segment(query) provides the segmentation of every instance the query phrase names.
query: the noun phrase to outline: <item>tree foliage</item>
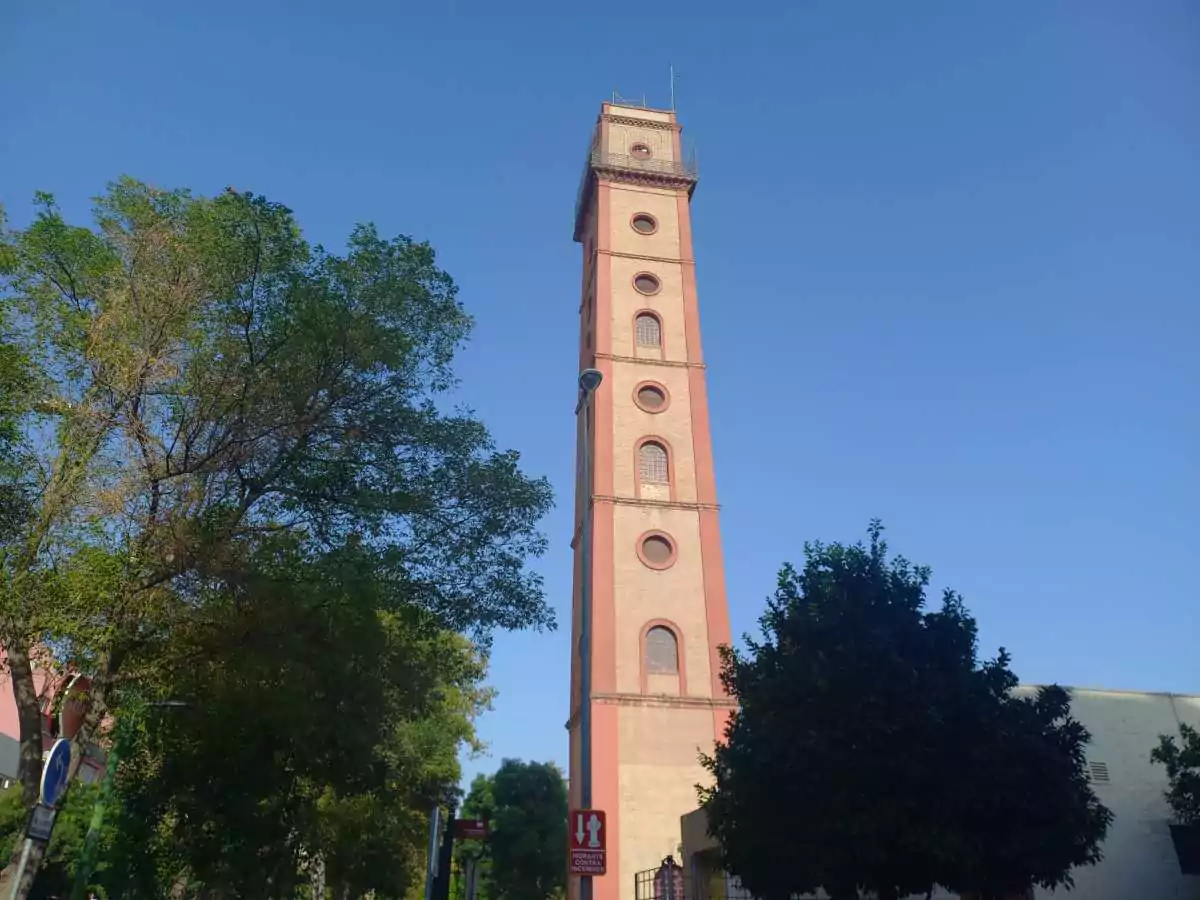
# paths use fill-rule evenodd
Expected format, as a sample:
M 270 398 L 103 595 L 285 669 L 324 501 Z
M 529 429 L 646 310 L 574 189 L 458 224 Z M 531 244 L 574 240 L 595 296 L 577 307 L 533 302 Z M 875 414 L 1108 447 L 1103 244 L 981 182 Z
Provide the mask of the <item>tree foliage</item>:
M 355 228 L 342 255 L 306 243 L 289 209 L 258 196 L 231 191 L 209 199 L 122 179 L 96 201 L 94 228 L 70 225 L 46 195 L 34 224 L 0 237 L 0 380 L 15 386 L 0 409 L 0 443 L 20 464 L 0 473 L 0 495 L 9 525 L 0 529 L 0 631 L 21 723 L 21 781 L 26 805 L 36 797 L 42 750 L 30 654 L 41 642 L 53 647 L 61 663 L 94 676 L 79 744 L 96 737 L 132 666 L 152 670 L 154 652 L 175 653 L 217 621 L 247 629 L 240 639 L 258 650 L 279 611 L 254 608 L 283 568 L 323 575 L 325 587 L 351 578 L 368 599 L 351 614 L 361 623 L 412 622 L 411 610 L 485 644 L 492 629 L 553 625 L 538 577 L 524 567 L 545 546 L 535 524 L 551 503 L 547 484 L 521 473 L 516 452 L 496 450 L 485 427 L 467 411 L 443 412 L 437 397 L 455 382 L 450 362 L 472 324 L 429 246 L 404 236 L 385 240 L 370 225 Z M 321 604 L 340 596 L 289 584 L 319 619 Z M 356 723 L 349 750 L 363 757 L 372 745 Z M 318 744 L 303 751 L 332 759 L 344 746 Z M 337 718 L 328 698 L 315 697 L 312 707 Z M 292 641 L 313 632 L 301 623 Z
M 189 697 L 188 707 L 159 710 L 143 722 L 119 772 L 121 828 L 135 854 L 109 860 L 106 888 L 124 896 L 154 896 L 182 877 L 191 888 L 212 895 L 268 898 L 293 895 L 300 885 L 311 883 L 319 861 L 324 881 L 340 894 L 401 897 L 418 876 L 429 805 L 453 799 L 459 776 L 457 754 L 462 742 L 474 740 L 472 719 L 488 696 L 478 685 L 484 669 L 478 653 L 460 637 L 443 629 L 427 613 L 377 614 L 363 597 L 352 570 L 337 588 L 320 580 L 334 575 L 298 567 L 258 586 L 265 594 L 243 607 L 210 608 L 210 620 L 174 637 L 170 651 L 157 658 L 164 676 L 155 684 L 163 695 Z
M 456 852 L 460 860 L 475 859 L 478 867 L 477 894 L 481 900 L 551 900 L 565 895 L 567 859 L 567 803 L 566 782 L 555 764 L 506 759 L 493 776 L 476 776 L 463 806 L 464 816 L 489 820 L 490 830 L 487 841 L 464 841 Z
M 35 900 L 69 896 L 73 880 L 75 865 L 81 854 L 99 788 L 96 784 L 80 785 L 73 789 L 64 806 L 58 813 L 40 876 L 31 897 Z M 19 785 L 15 785 L 0 793 L 0 852 L 19 851 L 23 842 L 29 810 L 23 804 Z M 100 837 L 101 847 L 107 851 L 119 837 L 111 824 L 102 830 Z
M 1165 796 L 1172 811 L 1180 825 L 1200 826 L 1200 731 L 1181 722 L 1178 745 L 1174 736 L 1160 735 L 1159 743 L 1151 752 L 1151 760 L 1165 767 L 1169 786 Z
M 723 648 L 723 682 L 739 704 L 724 739 L 704 762 L 714 777 L 713 788 L 700 792 L 711 830 L 721 843 L 728 866 L 756 896 L 778 900 L 824 887 L 834 898 L 855 897 L 863 890 L 885 898 L 928 892 L 935 884 L 988 896 L 1071 884 L 1070 868 L 1096 862 L 1111 815 L 1092 794 L 1084 772 L 1087 731 L 1070 717 L 1069 696 L 1060 687 L 1043 688 L 1033 696 L 1017 695 L 1007 653 L 979 664 L 976 625 L 957 593 L 947 591 L 938 610 L 924 609 L 930 570 L 888 555 L 879 524 L 872 524 L 869 545 L 807 544 L 803 571 L 784 566 L 762 622 L 762 636 L 742 652 Z

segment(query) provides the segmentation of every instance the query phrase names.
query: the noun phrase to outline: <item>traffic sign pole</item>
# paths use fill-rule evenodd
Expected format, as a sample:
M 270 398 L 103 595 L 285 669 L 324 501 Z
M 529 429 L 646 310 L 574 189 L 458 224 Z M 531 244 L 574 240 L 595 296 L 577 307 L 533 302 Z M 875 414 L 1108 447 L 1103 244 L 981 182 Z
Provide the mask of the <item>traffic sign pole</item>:
M 438 842 L 441 820 L 441 810 L 438 805 L 434 805 L 431 811 L 430 820 L 430 834 L 427 863 L 426 882 L 424 894 L 424 900 L 433 900 L 434 879 L 437 871 L 438 857 Z
M 10 896 L 10 900 L 17 900 L 22 882 L 24 878 L 28 865 L 29 857 L 31 853 L 33 842 L 33 838 L 28 836 L 25 839 L 19 864 Z

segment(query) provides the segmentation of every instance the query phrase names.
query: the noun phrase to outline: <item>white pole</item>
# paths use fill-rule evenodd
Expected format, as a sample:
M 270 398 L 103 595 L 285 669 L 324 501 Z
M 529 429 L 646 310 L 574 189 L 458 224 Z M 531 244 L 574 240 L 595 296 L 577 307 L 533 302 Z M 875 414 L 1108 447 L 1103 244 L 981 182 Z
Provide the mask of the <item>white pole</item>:
M 438 837 L 441 812 L 440 807 L 434 806 L 431 812 L 430 821 L 430 836 L 427 869 L 427 875 L 424 896 L 425 900 L 432 900 L 434 880 L 437 873 L 438 863 Z
M 10 900 L 17 900 L 25 873 L 32 848 L 33 840 L 31 837 L 26 837 L 23 848 L 17 872 L 13 884 L 10 896 Z
M 475 900 L 476 886 L 476 862 L 474 858 L 470 858 L 466 860 L 465 883 L 465 900 Z

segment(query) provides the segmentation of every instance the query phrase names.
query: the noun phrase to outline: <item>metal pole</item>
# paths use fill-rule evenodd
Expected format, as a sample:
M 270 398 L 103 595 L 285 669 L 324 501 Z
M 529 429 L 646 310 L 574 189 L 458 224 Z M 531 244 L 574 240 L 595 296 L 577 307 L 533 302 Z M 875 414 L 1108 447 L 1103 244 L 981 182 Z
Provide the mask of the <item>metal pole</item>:
M 589 399 L 586 392 L 581 399 L 583 422 L 582 432 L 583 450 L 582 478 L 583 484 L 583 501 L 581 535 L 581 569 L 580 612 L 581 618 L 580 639 L 580 667 L 581 805 L 585 810 L 591 808 L 592 794 L 591 711 L 590 704 L 591 682 L 591 613 L 592 599 L 591 572 L 592 566 L 591 549 L 591 520 L 592 486 L 591 482 L 592 454 L 590 432 L 590 408 Z
M 33 843 L 33 839 L 26 836 L 17 872 L 15 877 L 10 895 L 10 900 L 17 900 L 26 870 Z
M 441 809 L 435 805 L 432 809 L 430 820 L 430 835 L 427 866 L 427 875 L 424 896 L 425 900 L 432 900 L 435 874 L 437 870 L 438 850 L 438 837 Z
M 670 64 L 670 108 L 673 113 L 675 110 L 675 74 L 673 64 Z
M 449 894 L 453 871 L 453 852 L 455 837 L 454 825 L 456 809 L 452 806 L 445 811 L 443 818 L 444 825 L 438 850 L 438 859 L 437 870 L 432 893 L 433 900 L 449 900 Z
M 476 888 L 476 862 L 474 858 L 468 858 L 465 862 L 465 874 L 464 878 L 465 882 L 464 900 L 475 900 Z
M 592 482 L 591 399 L 603 376 L 596 369 L 588 369 L 580 375 L 580 397 L 576 412 L 582 414 L 583 462 L 582 466 L 583 518 L 581 529 L 580 650 L 580 730 L 581 808 L 590 809 L 592 804 L 591 689 L 592 576 L 591 539 L 592 532 L 593 488 Z M 592 876 L 582 875 L 580 890 L 580 900 L 592 900 L 593 886 Z

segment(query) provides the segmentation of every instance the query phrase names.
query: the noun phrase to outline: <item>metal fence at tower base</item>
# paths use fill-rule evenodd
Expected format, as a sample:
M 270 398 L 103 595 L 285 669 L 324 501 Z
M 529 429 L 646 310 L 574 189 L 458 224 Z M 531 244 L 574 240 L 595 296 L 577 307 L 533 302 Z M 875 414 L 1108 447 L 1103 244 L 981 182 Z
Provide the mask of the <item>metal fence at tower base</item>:
M 668 856 L 659 867 L 638 872 L 634 877 L 634 900 L 755 900 L 752 894 L 740 885 L 737 879 L 720 871 L 687 872 Z
M 635 900 L 755 900 L 754 895 L 741 885 L 737 877 L 720 870 L 700 866 L 696 872 L 686 871 L 669 858 L 657 868 L 635 873 Z M 979 900 L 978 895 L 966 894 L 959 896 L 937 889 L 929 895 L 921 894 L 905 900 Z M 820 891 L 816 894 L 793 895 L 792 900 L 828 900 L 828 895 Z M 1033 890 L 1023 894 L 1013 895 L 1004 900 L 1034 900 Z M 875 895 L 866 895 L 867 900 Z

